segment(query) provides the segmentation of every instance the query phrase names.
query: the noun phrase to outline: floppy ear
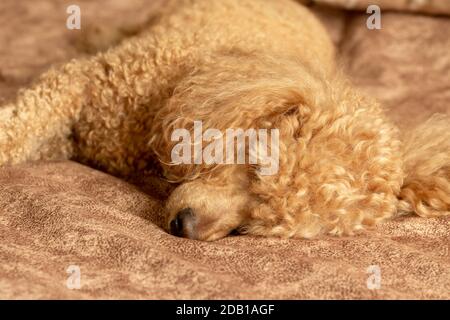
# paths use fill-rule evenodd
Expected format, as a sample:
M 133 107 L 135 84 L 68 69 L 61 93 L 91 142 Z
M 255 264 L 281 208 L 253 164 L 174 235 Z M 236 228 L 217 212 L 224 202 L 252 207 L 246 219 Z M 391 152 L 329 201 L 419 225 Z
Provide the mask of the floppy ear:
M 397 129 L 387 120 L 378 104 L 374 101 L 360 95 L 344 81 L 337 81 L 323 90 L 315 92 L 315 100 L 303 95 L 304 105 L 282 116 L 275 116 L 273 121 L 280 129 L 280 145 L 279 172 L 273 176 L 260 176 L 251 184 L 250 192 L 262 201 L 251 213 L 251 225 L 247 226 L 247 231 L 256 234 L 306 237 L 310 238 L 320 233 L 349 234 L 393 215 L 396 209 L 397 198 L 403 178 L 400 144 Z

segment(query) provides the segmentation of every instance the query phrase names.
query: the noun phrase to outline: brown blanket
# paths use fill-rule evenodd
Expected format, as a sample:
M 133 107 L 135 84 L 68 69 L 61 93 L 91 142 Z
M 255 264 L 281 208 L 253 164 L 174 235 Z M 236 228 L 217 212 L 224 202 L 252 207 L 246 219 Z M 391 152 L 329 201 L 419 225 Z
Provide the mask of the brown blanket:
M 177 238 L 169 235 L 160 228 L 162 219 L 160 201 L 129 184 L 103 173 L 70 161 L 34 163 L 0 169 L 0 298 L 177 298 L 186 299 L 219 298 L 266 299 L 359 298 L 427 298 L 450 299 L 450 218 L 427 219 L 411 216 L 387 222 L 375 230 L 356 237 L 297 240 L 235 236 L 209 243 Z M 403 128 L 411 127 L 435 112 L 450 112 L 450 40 L 445 30 L 450 30 L 450 18 L 402 13 L 382 13 L 382 30 L 368 30 L 365 26 L 366 14 L 327 8 L 314 8 L 330 30 L 339 49 L 344 64 L 356 85 L 384 103 L 395 121 Z M 18 88 L 25 85 L 51 63 L 61 62 L 79 54 L 72 44 L 81 32 L 65 30 L 66 7 L 71 3 L 55 0 L 29 1 L 3 0 L 0 5 L 0 21 L 10 21 L 0 31 L 0 98 L 11 99 Z M 83 23 L 124 23 L 143 21 L 162 1 L 129 0 L 109 0 L 107 8 L 99 1 L 78 1 L 82 9 Z M 68 289 L 78 274 L 66 273 L 79 267 L 80 289 Z M 373 281 L 378 275 L 381 282 Z

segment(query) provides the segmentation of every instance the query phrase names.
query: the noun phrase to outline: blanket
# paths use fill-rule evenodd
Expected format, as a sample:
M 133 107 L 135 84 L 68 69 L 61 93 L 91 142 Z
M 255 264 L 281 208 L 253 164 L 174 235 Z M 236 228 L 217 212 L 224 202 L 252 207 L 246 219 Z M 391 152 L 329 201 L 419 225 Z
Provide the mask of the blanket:
M 0 169 L 0 299 L 333 299 L 450 299 L 450 218 L 425 219 L 415 216 L 407 216 L 386 222 L 375 229 L 353 237 L 324 237 L 312 240 L 267 238 L 240 235 L 232 236 L 210 243 L 174 237 L 163 231 L 163 199 L 157 190 L 146 190 L 96 170 L 71 161 L 29 163 Z M 348 11 L 345 1 L 318 1 L 311 8 L 325 24 L 338 48 L 340 63 L 357 87 L 380 100 L 393 120 L 403 129 L 411 128 L 436 112 L 450 113 L 450 40 L 445 30 L 450 30 L 450 17 L 445 17 L 446 11 L 433 2 L 423 10 L 411 10 L 401 5 L 407 1 L 390 1 L 398 4 L 382 14 L 382 30 L 366 29 L 365 1 L 351 1 L 353 11 Z M 107 7 L 100 1 L 78 0 L 82 13 L 82 30 L 66 30 L 65 25 L 67 1 L 46 0 L 36 1 L 3 0 L 0 4 L 0 21 L 9 21 L 0 31 L 0 103 L 13 99 L 16 92 L 49 66 L 80 55 L 74 44 L 83 31 L 83 26 L 91 23 L 120 24 L 143 21 L 164 1 L 132 0 L 128 1 L 110 0 Z

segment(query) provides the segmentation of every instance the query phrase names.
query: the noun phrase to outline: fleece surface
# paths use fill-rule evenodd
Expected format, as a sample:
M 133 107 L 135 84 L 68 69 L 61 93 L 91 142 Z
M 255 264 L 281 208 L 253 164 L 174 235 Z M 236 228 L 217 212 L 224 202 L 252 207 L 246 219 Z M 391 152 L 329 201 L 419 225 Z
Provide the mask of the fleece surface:
M 247 299 L 270 298 L 299 299 L 348 298 L 427 298 L 450 299 L 450 218 L 427 219 L 407 217 L 385 223 L 375 230 L 355 237 L 308 240 L 288 240 L 239 236 L 230 237 L 211 243 L 207 243 L 173 237 L 159 227 L 162 221 L 160 200 L 121 180 L 71 161 L 33 163 L 0 169 L 0 298 L 183 298 L 243 298 Z M 340 50 L 342 62 L 356 85 L 382 102 L 394 120 L 403 128 L 414 126 L 435 112 L 449 112 L 450 90 L 450 41 L 445 30 L 450 30 L 450 18 L 398 12 L 382 13 L 382 30 L 368 30 L 365 26 L 366 14 L 327 8 L 314 8 L 326 25 Z M 10 22 L 0 28 L 0 100 L 12 99 L 18 88 L 26 85 L 51 63 L 59 63 L 79 55 L 73 44 L 81 31 L 70 31 L 65 28 L 66 8 L 69 3 L 54 0 L 24 1 L 4 0 L 0 5 L 0 20 Z M 118 0 L 104 1 L 79 1 L 84 14 L 83 23 L 125 24 L 144 20 L 161 1 L 134 0 L 125 2 Z M 81 289 L 68 289 L 66 280 L 73 279 L 66 271 L 71 266 L 79 266 Z M 380 270 L 380 289 L 370 290 L 366 284 L 374 278 L 369 270 Z

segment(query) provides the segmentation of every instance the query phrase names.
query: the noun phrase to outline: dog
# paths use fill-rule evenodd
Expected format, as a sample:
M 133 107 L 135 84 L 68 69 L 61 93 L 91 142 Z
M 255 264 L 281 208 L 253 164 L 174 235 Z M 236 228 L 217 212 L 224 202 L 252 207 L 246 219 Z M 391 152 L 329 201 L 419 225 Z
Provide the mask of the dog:
M 72 159 L 124 178 L 147 173 L 159 174 L 176 186 L 166 201 L 167 230 L 174 235 L 199 240 L 212 241 L 226 236 L 236 230 L 241 233 L 266 236 L 310 238 L 322 235 L 350 235 L 373 226 L 382 221 L 402 214 L 415 213 L 424 217 L 448 215 L 450 210 L 450 118 L 437 114 L 418 128 L 405 134 L 389 121 L 380 105 L 374 100 L 358 92 L 337 67 L 334 47 L 324 28 L 307 8 L 291 0 L 170 0 L 158 17 L 140 33 L 107 50 L 88 57 L 76 59 L 44 73 L 30 88 L 20 91 L 15 101 L 0 108 L 0 166 L 12 165 L 34 160 Z M 275 175 L 262 175 L 257 164 L 175 164 L 171 157 L 175 142 L 171 137 L 175 129 L 193 130 L 195 121 L 201 121 L 204 129 L 213 128 L 222 132 L 230 128 L 278 129 L 279 135 L 279 169 Z

